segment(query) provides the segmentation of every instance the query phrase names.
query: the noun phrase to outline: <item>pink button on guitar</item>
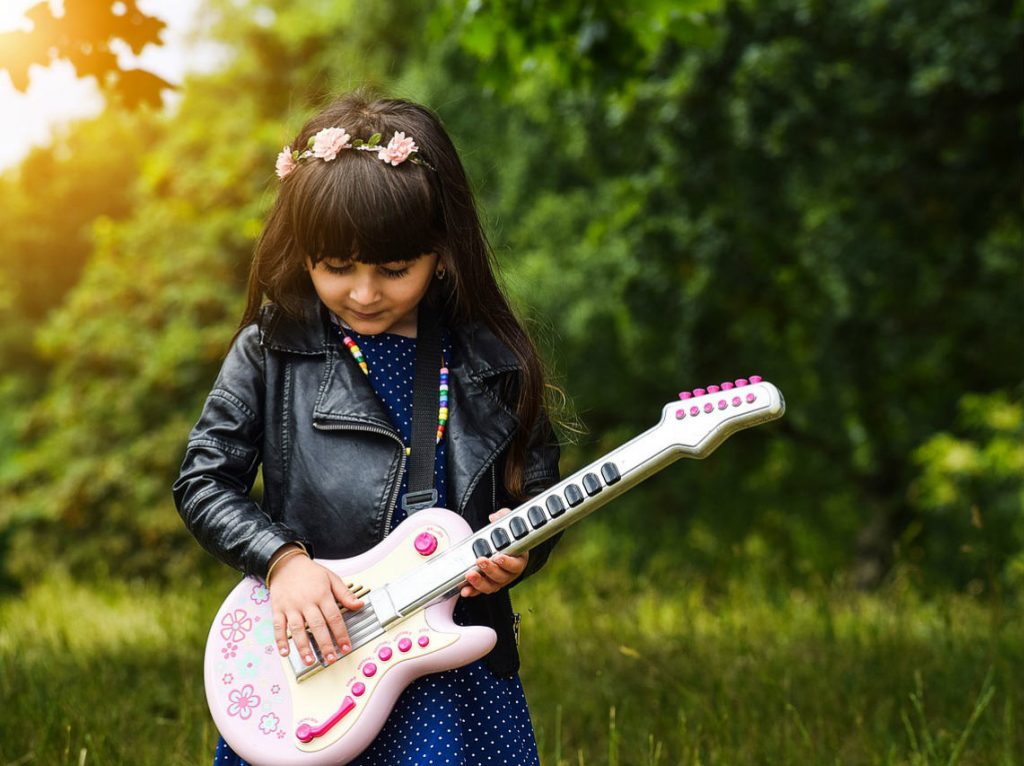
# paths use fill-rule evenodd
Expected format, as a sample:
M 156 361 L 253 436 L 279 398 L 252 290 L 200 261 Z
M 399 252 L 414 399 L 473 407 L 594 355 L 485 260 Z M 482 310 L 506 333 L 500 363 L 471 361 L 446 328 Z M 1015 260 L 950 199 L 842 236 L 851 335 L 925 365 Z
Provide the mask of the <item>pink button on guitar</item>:
M 415 549 L 420 555 L 427 556 L 436 551 L 438 544 L 437 537 L 427 532 L 419 534 L 415 539 L 414 544 Z
M 377 671 L 377 667 L 373 662 L 368 662 L 363 666 L 362 671 L 363 675 L 367 677 L 371 677 L 375 675 Z
M 382 661 L 386 661 L 390 660 L 393 655 L 392 649 L 386 646 L 381 648 L 378 652 L 378 658 Z
M 362 696 L 366 690 L 366 686 L 362 682 L 358 682 L 353 685 L 351 691 L 354 696 Z
M 425 635 L 420 636 L 417 642 L 420 647 L 425 647 L 429 645 L 430 641 L 429 637 Z
M 403 653 L 407 652 L 411 649 L 412 645 L 412 641 L 408 638 L 403 638 L 398 641 L 398 649 Z

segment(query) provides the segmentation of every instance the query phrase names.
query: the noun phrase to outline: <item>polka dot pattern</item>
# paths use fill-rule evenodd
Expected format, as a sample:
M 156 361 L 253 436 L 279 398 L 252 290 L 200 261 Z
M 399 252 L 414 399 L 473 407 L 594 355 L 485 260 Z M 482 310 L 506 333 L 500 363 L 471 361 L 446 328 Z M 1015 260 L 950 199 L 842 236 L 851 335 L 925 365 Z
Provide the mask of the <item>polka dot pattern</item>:
M 471 665 L 419 678 L 404 691 L 377 738 L 351 765 L 362 766 L 539 766 L 536 743 L 523 689 L 518 676 L 496 678 L 484 661 L 480 660 Z M 349 332 L 362 350 L 369 367 L 369 380 L 406 445 L 410 441 L 416 339 L 385 333 L 371 337 Z M 435 461 L 435 478 L 440 507 L 446 507 L 446 437 L 438 445 Z M 215 755 L 214 766 L 249 766 L 221 738 Z M 451 360 L 450 336 L 443 334 L 444 358 Z M 392 519 L 392 530 L 406 515 L 398 507 Z M 459 601 L 453 617 L 458 624 L 465 624 Z M 401 494 L 407 491 L 408 475 L 402 478 Z

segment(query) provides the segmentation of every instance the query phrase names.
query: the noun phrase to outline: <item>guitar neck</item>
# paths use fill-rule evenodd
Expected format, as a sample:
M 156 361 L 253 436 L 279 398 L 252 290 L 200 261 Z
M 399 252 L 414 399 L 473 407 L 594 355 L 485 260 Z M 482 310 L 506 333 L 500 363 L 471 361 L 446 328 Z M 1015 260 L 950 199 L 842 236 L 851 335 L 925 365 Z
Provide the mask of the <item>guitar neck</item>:
M 478 530 L 434 559 L 388 585 L 385 593 L 378 591 L 373 599 L 377 614 L 384 624 L 457 590 L 466 582 L 464 574 L 475 567 L 477 558 L 490 556 L 498 551 L 512 555 L 527 551 L 590 514 L 681 457 L 705 458 L 733 432 L 781 417 L 785 407 L 781 394 L 774 385 L 759 382 L 744 389 L 743 398 L 733 395 L 724 398 L 704 396 L 684 402 L 666 405 L 659 423 L 518 507 L 499 520 Z
M 461 587 L 465 582 L 464 574 L 475 566 L 477 558 L 500 552 L 515 555 L 531 549 L 580 520 L 682 456 L 664 437 L 656 426 L 643 433 L 513 510 L 500 520 L 482 528 L 438 557 L 388 585 L 389 595 L 398 615 L 405 614 Z

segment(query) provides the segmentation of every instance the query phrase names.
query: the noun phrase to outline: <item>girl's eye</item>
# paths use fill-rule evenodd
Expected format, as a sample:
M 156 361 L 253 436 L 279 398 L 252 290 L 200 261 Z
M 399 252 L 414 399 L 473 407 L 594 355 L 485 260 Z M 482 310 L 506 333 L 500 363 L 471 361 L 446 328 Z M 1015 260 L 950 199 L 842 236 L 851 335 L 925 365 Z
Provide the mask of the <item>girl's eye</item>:
M 319 262 L 328 273 L 339 275 L 350 273 L 353 268 L 352 262 L 330 263 L 328 260 L 324 259 Z M 410 271 L 408 266 L 396 269 L 383 266 L 379 266 L 378 269 L 380 274 L 386 278 L 391 279 L 398 279 L 403 277 Z

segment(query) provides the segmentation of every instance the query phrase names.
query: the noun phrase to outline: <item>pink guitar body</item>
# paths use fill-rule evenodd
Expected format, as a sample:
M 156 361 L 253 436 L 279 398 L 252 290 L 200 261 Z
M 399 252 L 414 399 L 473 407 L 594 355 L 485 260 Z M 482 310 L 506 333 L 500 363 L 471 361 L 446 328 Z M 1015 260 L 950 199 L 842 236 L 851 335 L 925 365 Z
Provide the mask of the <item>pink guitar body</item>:
M 493 630 L 483 627 L 459 627 L 451 619 L 460 588 L 480 557 L 490 557 L 496 550 L 512 555 L 526 551 L 598 509 L 665 466 L 682 457 L 705 458 L 733 433 L 782 417 L 786 405 L 777 387 L 754 376 L 679 393 L 679 399 L 663 406 L 661 422 L 492 523 L 474 532 L 458 514 L 438 508 L 415 512 L 369 552 L 346 560 L 317 561 L 335 571 L 365 604 L 360 610 L 344 614 L 353 650 L 331 666 L 319 656 L 311 667 L 300 662 L 294 644 L 289 658 L 279 657 L 274 640 L 269 592 L 261 580 L 246 577 L 225 600 L 210 629 L 205 658 L 205 687 L 213 719 L 228 744 L 252 766 L 343 766 L 358 756 L 376 737 L 405 686 L 420 676 L 465 665 L 489 653 L 497 640 Z
M 205 685 L 209 706 L 217 728 L 242 758 L 256 766 L 333 765 L 348 763 L 370 744 L 380 730 L 402 691 L 419 676 L 462 666 L 486 655 L 496 643 L 496 635 L 490 628 L 458 626 L 452 620 L 457 593 L 395 621 L 380 634 L 331 665 L 318 668 L 299 682 L 288 658 L 279 656 L 274 641 L 269 593 L 262 581 L 249 577 L 241 581 L 224 602 L 209 633 L 206 652 Z M 362 595 L 433 558 L 472 533 L 468 525 L 459 515 L 441 508 L 419 511 L 401 523 L 385 540 L 364 554 L 345 560 L 317 560 L 340 575 L 357 595 Z

